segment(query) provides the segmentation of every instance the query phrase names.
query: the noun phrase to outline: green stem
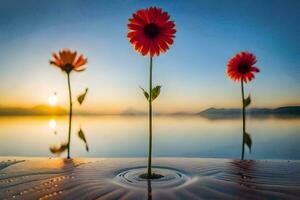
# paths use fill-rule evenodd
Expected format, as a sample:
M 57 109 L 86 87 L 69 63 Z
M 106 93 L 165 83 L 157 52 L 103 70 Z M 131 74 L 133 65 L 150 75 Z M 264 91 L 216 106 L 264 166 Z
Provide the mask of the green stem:
M 70 147 L 71 137 L 71 133 L 72 117 L 72 96 L 71 92 L 70 77 L 70 73 L 66 74 L 68 75 L 68 82 L 69 98 L 69 123 L 68 138 L 68 153 L 67 157 L 69 160 L 70 156 Z
M 149 142 L 148 159 L 148 165 L 147 178 L 150 179 L 152 174 L 151 171 L 151 165 L 152 147 L 152 58 L 150 55 L 150 66 L 149 83 Z
M 246 129 L 245 124 L 246 126 L 245 121 L 245 112 L 244 97 L 244 92 L 243 77 L 241 80 L 241 84 L 242 100 L 242 107 L 243 123 L 243 129 L 242 144 L 242 151 L 241 160 L 244 160 L 244 152 L 245 146 L 244 148 L 245 134 L 245 127 Z

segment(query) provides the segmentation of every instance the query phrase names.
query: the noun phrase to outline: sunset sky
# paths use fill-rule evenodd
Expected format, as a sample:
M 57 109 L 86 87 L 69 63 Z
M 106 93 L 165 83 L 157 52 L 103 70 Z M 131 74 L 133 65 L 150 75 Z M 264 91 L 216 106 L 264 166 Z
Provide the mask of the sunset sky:
M 198 0 L 178 1 L 92 0 L 25 0 L 2 0 L 0 7 L 0 106 L 15 106 L 28 107 L 40 104 L 47 104 L 50 96 L 56 91 L 59 105 L 64 106 L 68 105 L 67 78 L 59 69 L 49 65 L 50 54 L 64 48 L 77 50 L 88 58 L 87 70 L 80 73 L 72 72 L 71 79 L 74 97 L 87 87 L 90 89 L 85 104 L 80 109 L 87 111 L 94 111 L 106 113 L 118 113 L 130 108 L 138 110 L 147 110 L 147 104 L 139 87 L 148 88 L 149 57 L 144 57 L 133 50 L 126 36 L 128 20 L 137 9 L 153 6 L 161 7 L 170 14 L 176 25 L 177 32 L 174 44 L 166 54 L 154 58 L 154 84 L 162 84 L 162 91 L 154 106 L 154 111 L 167 112 L 183 111 L 194 112 L 210 107 L 239 107 L 241 103 L 240 85 L 228 79 L 225 72 L 227 61 L 239 51 L 246 50 L 254 53 L 258 60 L 256 65 L 261 71 L 252 82 L 246 85 L 246 94 L 251 93 L 253 100 L 252 106 L 265 107 L 300 104 L 300 1 L 295 0 L 261 1 L 245 0 L 204 1 Z

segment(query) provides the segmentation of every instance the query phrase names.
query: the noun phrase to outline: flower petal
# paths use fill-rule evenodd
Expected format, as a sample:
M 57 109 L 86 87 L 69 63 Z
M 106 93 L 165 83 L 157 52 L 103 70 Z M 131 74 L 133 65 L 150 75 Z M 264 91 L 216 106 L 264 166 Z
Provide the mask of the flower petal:
M 161 8 L 153 7 L 145 9 L 141 9 L 137 11 L 129 21 L 128 27 L 129 31 L 127 37 L 131 44 L 133 45 L 134 49 L 144 55 L 150 54 L 151 58 L 155 55 L 159 56 L 161 53 L 166 52 L 169 48 L 169 46 L 173 44 L 173 39 L 175 36 L 176 31 L 174 22 L 170 21 L 170 17 L 168 13 L 163 11 Z M 144 32 L 146 25 L 151 24 L 157 25 L 153 27 L 159 28 L 158 34 L 152 35 L 148 33 L 148 34 Z

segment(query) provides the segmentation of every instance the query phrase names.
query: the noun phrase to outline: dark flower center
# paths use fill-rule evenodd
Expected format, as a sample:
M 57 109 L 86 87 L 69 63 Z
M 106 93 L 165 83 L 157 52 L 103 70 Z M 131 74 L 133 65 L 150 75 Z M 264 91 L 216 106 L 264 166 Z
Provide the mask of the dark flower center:
M 63 66 L 62 65 L 62 70 L 63 70 L 68 73 L 70 73 L 73 69 L 73 65 L 68 63 L 66 64 Z
M 251 67 L 247 64 L 241 64 L 238 68 L 238 72 L 242 74 L 245 74 L 249 72 L 250 68 Z
M 144 30 L 145 35 L 149 38 L 152 39 L 158 36 L 160 32 L 159 28 L 156 24 L 152 23 L 145 25 Z

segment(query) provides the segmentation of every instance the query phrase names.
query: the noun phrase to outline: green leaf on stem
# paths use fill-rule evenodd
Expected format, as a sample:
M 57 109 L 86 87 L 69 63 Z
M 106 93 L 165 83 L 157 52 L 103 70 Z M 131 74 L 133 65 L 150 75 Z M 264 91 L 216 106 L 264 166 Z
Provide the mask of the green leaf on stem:
M 139 88 L 142 90 L 145 97 L 149 102 L 149 95 L 146 90 L 145 90 L 141 87 Z
M 61 155 L 59 154 L 61 154 L 68 149 L 68 143 L 66 142 L 67 143 L 63 143 L 59 146 L 51 146 L 50 148 L 50 152 L 53 154 Z
M 251 152 L 252 140 L 250 134 L 245 132 L 244 143 L 245 144 L 248 146 L 250 152 Z
M 244 100 L 244 106 L 245 108 L 250 105 L 251 101 L 251 98 L 249 93 L 249 96 L 245 99 Z
M 88 91 L 88 88 L 86 88 L 84 93 L 83 93 L 77 97 L 78 103 L 81 105 L 85 99 L 86 95 Z
M 86 138 L 85 139 L 85 135 L 81 128 L 80 129 L 78 132 L 78 137 L 83 141 L 84 141 L 86 147 L 86 151 L 89 151 L 89 149 Z
M 153 88 L 152 91 L 152 101 L 153 101 L 159 96 L 161 88 L 161 86 L 157 86 Z

